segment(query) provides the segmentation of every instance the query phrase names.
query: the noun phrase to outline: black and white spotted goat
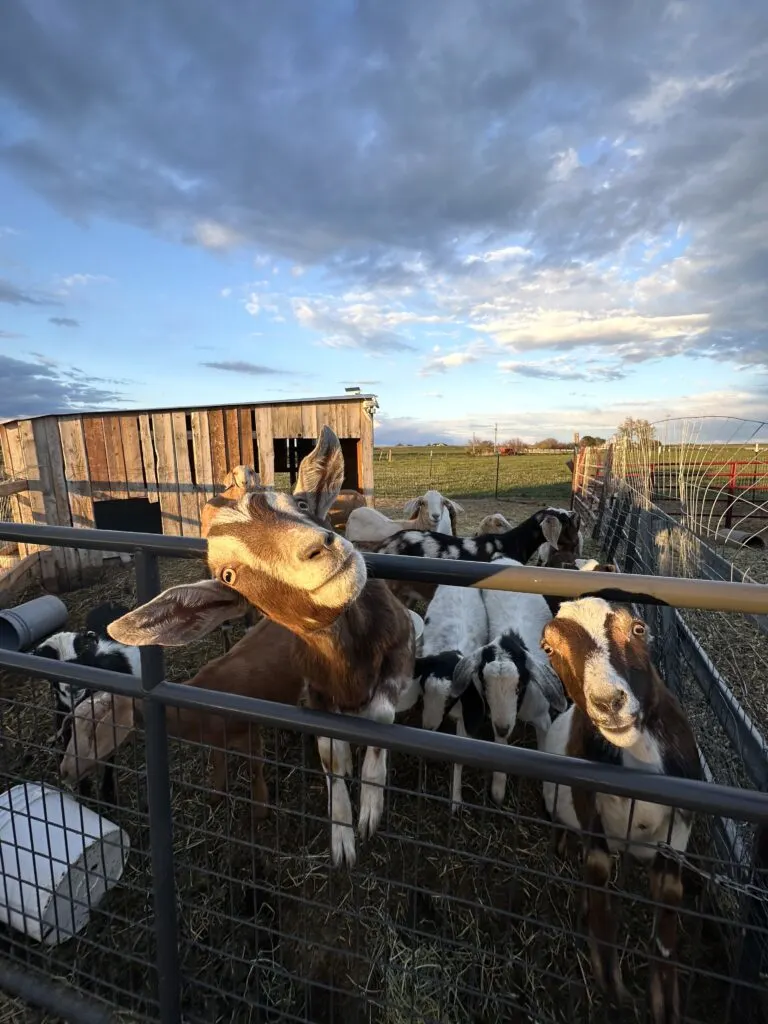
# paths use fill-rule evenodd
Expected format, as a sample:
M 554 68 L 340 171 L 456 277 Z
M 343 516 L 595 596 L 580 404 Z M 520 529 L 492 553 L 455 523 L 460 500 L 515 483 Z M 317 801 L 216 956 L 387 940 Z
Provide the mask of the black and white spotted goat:
M 646 623 L 634 617 L 628 605 L 612 605 L 601 598 L 589 597 L 563 603 L 554 619 L 543 630 L 542 647 L 574 703 L 554 721 L 539 747 L 546 752 L 695 780 L 703 777 L 694 735 L 680 703 L 659 677 L 650 657 Z M 680 853 L 686 850 L 694 818 L 690 812 L 644 801 L 544 783 L 545 806 L 555 822 L 584 833 L 585 852 L 584 869 L 589 940 L 594 971 L 599 985 L 618 1001 L 626 998 L 616 946 L 617 921 L 607 889 L 612 872 L 611 854 L 624 848 L 631 857 L 650 865 L 652 898 L 660 905 L 656 925 L 656 945 L 660 956 L 651 966 L 650 1000 L 654 1024 L 677 1024 L 680 1019 L 679 993 L 675 962 L 677 941 L 677 911 L 683 896 L 681 863 L 659 847 L 663 844 Z
M 496 743 L 508 743 L 518 717 L 534 726 L 538 737 L 543 737 L 551 724 L 550 707 L 559 712 L 567 707 L 563 687 L 540 649 L 542 632 L 551 615 L 545 599 L 539 595 L 503 591 L 462 588 L 468 596 L 457 607 L 464 619 L 463 628 L 467 639 L 452 664 L 443 656 L 443 678 L 438 680 L 439 664 L 435 663 L 431 677 L 424 678 L 424 728 L 438 728 L 446 715 L 456 723 L 457 734 L 477 736 L 489 718 Z M 442 592 L 461 588 L 441 587 L 429 607 L 424 628 L 424 649 L 434 641 L 428 625 L 443 609 L 442 604 L 434 607 Z M 491 784 L 491 796 L 501 806 L 506 792 L 506 774 L 495 772 Z M 452 809 L 456 810 L 462 803 L 461 786 L 462 765 L 456 763 L 453 774 Z M 492 560 L 511 565 L 521 564 L 513 559 L 498 557 Z M 422 659 L 417 659 L 417 670 L 422 669 Z
M 388 538 L 375 548 L 378 553 L 489 562 L 496 557 L 511 558 L 524 565 L 546 544 L 552 549 L 573 551 L 574 558 L 581 548 L 580 520 L 578 513 L 556 508 L 543 508 L 518 525 L 504 532 L 480 534 L 473 537 L 455 537 L 433 531 L 404 530 Z M 436 585 L 406 581 L 389 581 L 390 588 L 405 603 L 421 600 L 429 600 L 435 595 Z
M 104 603 L 91 610 L 87 616 L 84 630 L 59 632 L 50 636 L 31 652 L 39 657 L 139 676 L 141 672 L 139 648 L 122 644 L 110 638 L 106 627 L 129 612 L 128 608 L 112 603 Z M 54 699 L 54 715 L 55 743 L 64 751 L 68 745 L 72 728 L 72 716 L 76 707 L 94 692 L 90 688 L 60 681 L 50 680 Z M 114 770 L 111 757 L 105 767 L 99 795 L 101 799 L 113 803 L 115 799 Z M 84 796 L 91 780 L 83 780 L 80 790 Z

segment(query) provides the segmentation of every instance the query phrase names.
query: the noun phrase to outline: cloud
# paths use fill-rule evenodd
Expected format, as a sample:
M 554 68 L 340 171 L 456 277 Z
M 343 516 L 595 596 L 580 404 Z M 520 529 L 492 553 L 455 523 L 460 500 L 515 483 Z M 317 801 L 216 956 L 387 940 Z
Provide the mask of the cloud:
M 291 5 L 253 4 L 244 22 L 231 2 L 195 6 L 195 17 L 180 22 L 175 0 L 155 0 L 139 45 L 131 11 L 84 4 L 70 17 L 62 0 L 47 0 L 52 16 L 36 17 L 25 5 L 6 5 L 0 42 L 0 95 L 9 115 L 0 150 L 0 166 L 71 218 L 103 217 L 222 253 L 241 247 L 323 275 L 324 286 L 374 291 L 364 303 L 304 298 L 295 315 L 327 345 L 379 353 L 414 349 L 414 328 L 426 319 L 471 329 L 511 352 L 613 349 L 623 364 L 683 354 L 746 366 L 768 366 L 767 234 L 768 68 L 763 0 L 741 0 L 738 17 L 724 21 L 718 3 L 608 4 L 603 0 L 567 3 L 556 20 L 546 5 L 425 0 L 394 15 L 387 4 L 335 5 L 331 32 L 327 17 L 295 18 Z M 418 317 L 389 324 L 375 312 Z
M 579 380 L 596 382 L 615 381 L 623 379 L 627 374 L 618 367 L 596 367 L 591 369 L 587 366 L 579 369 L 565 364 L 559 359 L 553 359 L 546 362 L 533 362 L 503 361 L 498 364 L 498 370 L 517 376 L 546 380 Z
M 495 423 L 500 436 L 520 436 L 533 442 L 551 436 L 570 438 L 574 430 L 609 437 L 626 416 L 646 418 L 652 422 L 673 420 L 658 427 L 659 435 L 673 443 L 679 443 L 681 418 L 686 421 L 687 438 L 708 442 L 748 441 L 758 422 L 764 423 L 758 439 L 768 441 L 768 384 L 751 388 L 714 390 L 696 395 L 683 395 L 662 399 L 650 398 L 639 400 L 606 401 L 597 406 L 570 404 L 547 409 L 498 413 L 476 412 L 452 419 L 433 420 L 377 415 L 376 444 L 428 443 L 420 439 L 429 438 L 462 444 L 474 433 L 492 437 Z M 722 416 L 723 410 L 737 410 L 739 419 Z
M 211 220 L 201 220 L 194 225 L 192 231 L 192 240 L 202 247 L 214 251 L 226 251 L 242 244 L 244 238 L 239 232 L 223 223 Z
M 80 273 L 76 273 L 60 279 L 62 286 L 68 290 L 72 288 L 86 286 L 91 284 L 110 283 L 113 279 L 106 275 L 100 274 Z
M 293 313 L 299 324 L 320 334 L 321 344 L 333 348 L 358 348 L 374 353 L 386 353 L 396 351 L 416 351 L 416 346 L 406 339 L 402 329 L 412 324 L 438 322 L 440 317 L 433 315 L 425 316 L 402 310 L 384 309 L 370 301 L 342 301 L 337 303 L 329 299 L 316 299 L 298 298 L 292 300 Z M 370 298 L 364 295 L 359 298 L 366 299 Z
M 25 337 L 25 335 L 17 332 L 8 331 L 4 330 L 0 330 L 0 339 L 19 339 Z
M 221 288 L 220 295 L 223 298 L 227 298 L 231 296 L 232 292 L 232 288 L 230 287 Z
M 80 322 L 74 318 L 66 317 L 50 317 L 48 321 L 54 325 L 71 328 L 75 328 L 80 326 Z
M 278 375 L 291 375 L 291 371 L 283 370 L 245 361 L 216 361 L 212 362 L 203 362 L 199 364 L 203 367 L 228 372 L 237 373 L 255 376 Z
M 32 289 L 23 289 L 4 279 L 0 279 L 0 301 L 15 306 L 62 306 L 61 302 L 50 294 Z
M 469 364 L 479 362 L 487 352 L 487 347 L 481 343 L 475 343 L 466 349 L 454 351 L 445 355 L 433 356 L 426 360 L 419 371 L 419 376 L 430 376 L 437 373 L 444 374 L 450 369 L 454 369 Z M 440 346 L 435 345 L 433 351 L 440 351 Z
M 0 419 L 12 419 L 45 414 L 56 414 L 115 406 L 125 401 L 124 395 L 105 385 L 117 383 L 87 374 L 76 368 L 61 368 L 52 361 L 41 357 L 35 362 L 0 355 Z
M 379 385 L 383 382 L 380 380 L 369 380 L 357 379 L 353 380 L 343 380 L 338 383 L 347 386 L 355 385 L 364 386 L 374 386 Z

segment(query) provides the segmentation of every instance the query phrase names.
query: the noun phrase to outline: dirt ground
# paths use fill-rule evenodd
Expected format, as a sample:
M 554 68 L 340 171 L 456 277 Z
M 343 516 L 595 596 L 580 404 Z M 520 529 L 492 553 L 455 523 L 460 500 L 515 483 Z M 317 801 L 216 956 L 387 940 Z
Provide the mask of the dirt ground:
M 620 918 L 624 978 L 635 1002 L 621 1015 L 605 1006 L 594 985 L 582 930 L 580 869 L 573 855 L 564 861 L 554 854 L 537 782 L 510 778 L 505 806 L 499 811 L 486 795 L 488 780 L 482 772 L 464 769 L 465 812 L 458 816 L 449 812 L 450 766 L 396 754 L 391 757 L 385 817 L 378 835 L 358 847 L 358 865 L 351 871 L 330 869 L 326 790 L 313 739 L 270 729 L 265 732 L 266 774 L 274 807 L 267 821 L 255 822 L 249 813 L 248 758 L 230 755 L 229 792 L 222 802 L 213 801 L 207 774 L 208 751 L 198 744 L 171 742 L 175 864 L 185 1019 L 191 1023 L 310 1021 L 314 1024 L 495 1024 L 502 1021 L 639 1021 L 645 1018 L 652 921 L 645 875 L 620 867 L 613 892 Z M 157 1019 L 150 971 L 154 947 L 143 737 L 138 735 L 119 750 L 117 807 L 84 801 L 127 829 L 132 850 L 122 882 L 106 897 L 79 938 L 48 951 L 12 932 L 0 931 L 0 952 L 75 984 L 120 1008 L 119 1021 Z M 727 978 L 741 947 L 736 900 L 713 902 L 711 889 L 693 869 L 687 882 L 680 952 L 682 1009 L 686 1019 L 720 1024 L 731 1008 L 732 990 Z M 0 774 L 7 785 L 27 780 L 57 783 L 57 758 L 50 746 L 51 704 L 48 685 L 0 671 Z M 64 595 L 73 628 L 80 626 L 88 609 L 104 599 L 135 603 L 133 568 L 115 566 L 94 586 Z M 222 649 L 220 633 L 166 654 L 167 678 L 181 682 Z M 460 532 L 472 533 L 483 514 L 499 511 L 516 523 L 540 506 L 539 502 L 466 501 Z M 161 561 L 162 586 L 203 577 L 202 562 Z M 699 820 L 689 861 L 708 873 L 713 868 L 706 821 Z M 0 1024 L 52 1021 L 0 996 Z M 518 725 L 513 741 L 533 745 L 533 735 Z M 23 600 L 40 593 L 31 586 Z M 349 788 L 357 808 L 357 786 Z

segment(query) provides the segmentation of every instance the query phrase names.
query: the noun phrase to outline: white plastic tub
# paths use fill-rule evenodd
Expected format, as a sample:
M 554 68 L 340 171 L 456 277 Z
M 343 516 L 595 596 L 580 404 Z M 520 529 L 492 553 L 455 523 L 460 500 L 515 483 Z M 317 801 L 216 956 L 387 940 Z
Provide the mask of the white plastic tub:
M 413 621 L 415 632 L 415 648 L 417 655 L 421 651 L 423 642 L 424 621 L 420 615 L 411 609 L 408 609 Z
M 122 876 L 130 847 L 129 836 L 119 826 L 81 805 L 69 795 L 57 789 L 39 784 L 25 783 L 16 786 L 0 795 L 0 921 L 47 945 L 55 945 L 72 937 L 86 925 L 91 911 Z

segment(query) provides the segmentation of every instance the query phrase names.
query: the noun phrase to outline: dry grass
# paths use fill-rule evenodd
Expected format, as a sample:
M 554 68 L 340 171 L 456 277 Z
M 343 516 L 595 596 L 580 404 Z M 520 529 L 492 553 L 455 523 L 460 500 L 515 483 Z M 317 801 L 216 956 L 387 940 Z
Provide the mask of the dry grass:
M 485 796 L 488 778 L 474 770 L 464 770 L 465 813 L 457 819 L 449 810 L 450 767 L 396 754 L 391 760 L 386 816 L 380 834 L 359 848 L 359 865 L 351 872 L 329 869 L 325 787 L 312 738 L 270 730 L 265 736 L 268 782 L 275 806 L 267 821 L 255 823 L 248 812 L 248 759 L 231 756 L 229 798 L 215 804 L 208 786 L 206 749 L 194 744 L 171 743 L 174 844 L 186 1021 L 310 1021 L 314 1024 L 380 1024 L 619 1020 L 596 993 L 581 931 L 579 870 L 574 859 L 563 862 L 553 854 L 551 829 L 543 818 L 539 785 L 511 779 L 505 809 L 499 812 Z M 0 948 L 121 1007 L 120 1020 L 156 1019 L 152 982 L 145 966 L 153 960 L 151 881 L 143 741 L 139 735 L 118 752 L 118 807 L 100 809 L 129 832 L 133 849 L 121 884 L 102 902 L 81 937 L 47 953 L 13 934 Z M 51 731 L 47 686 L 0 672 L 3 744 L 0 767 L 9 784 L 31 778 L 57 783 L 56 758 L 43 739 Z M 707 894 L 688 892 L 680 959 L 693 970 L 681 983 L 685 1011 L 691 1020 L 721 1022 L 728 1008 L 728 982 L 707 977 L 706 971 L 729 972 L 729 954 L 739 951 L 734 924 L 717 924 L 695 915 Z M 621 871 L 615 881 L 621 917 L 625 979 L 636 1001 L 621 1020 L 644 1020 L 648 946 L 652 924 L 644 874 Z M 100 584 L 64 596 L 75 628 L 89 608 L 103 600 L 135 602 L 133 568 L 112 567 Z M 219 635 L 166 654 L 168 677 L 181 682 L 221 650 Z M 460 531 L 472 532 L 483 515 L 496 510 L 519 522 L 540 504 L 467 500 Z M 161 560 L 162 586 L 203 577 L 202 563 Z M 43 1019 L 11 1001 L 0 1003 L 0 1019 L 18 1024 Z M 702 822 L 695 846 L 700 852 L 710 849 Z M 532 737 L 518 728 L 515 741 L 531 743 Z
M 590 968 L 578 937 L 580 889 L 575 867 L 554 860 L 536 786 L 522 782 L 503 813 L 486 806 L 483 775 L 465 770 L 465 798 L 478 805 L 458 822 L 448 811 L 449 769 L 400 756 L 392 759 L 387 815 L 382 833 L 360 851 L 360 866 L 351 874 L 328 870 L 325 791 L 312 741 L 283 733 L 268 737 L 269 783 L 280 810 L 254 828 L 247 812 L 247 772 L 244 758 L 233 759 L 230 800 L 214 807 L 207 791 L 205 751 L 188 745 L 172 744 L 173 805 L 182 956 L 185 974 L 185 1008 L 190 1020 L 416 1021 L 591 1020 L 601 1004 L 590 983 Z M 46 967 L 126 1007 L 126 1020 L 153 1011 L 143 965 L 152 955 L 150 880 L 142 742 L 139 738 L 120 752 L 120 809 L 106 812 L 129 830 L 134 850 L 122 883 L 96 912 L 82 939 L 54 951 Z M 0 693 L 17 701 L 17 710 L 5 705 L 3 770 L 12 780 L 40 777 L 56 782 L 54 759 L 39 744 L 48 727 L 44 686 L 0 674 Z M 645 879 L 633 876 L 621 917 L 630 924 L 624 967 L 638 1004 L 627 1020 L 642 1016 L 646 968 L 642 952 L 650 933 L 650 911 L 631 894 L 645 895 Z M 99 584 L 65 596 L 73 626 L 81 625 L 86 611 L 101 600 L 136 601 L 133 567 L 113 567 Z M 724 941 L 719 931 L 692 917 L 686 927 L 681 959 L 702 969 L 723 963 Z M 221 650 L 218 635 L 167 654 L 168 677 L 181 681 Z M 720 1020 L 727 986 L 699 978 L 688 990 L 687 1012 L 695 1019 Z M 541 503 L 466 499 L 459 532 L 472 533 L 481 517 L 495 510 L 518 522 Z M 201 563 L 161 560 L 163 586 L 203 577 Z M 0 1009 L 13 1024 L 40 1019 L 11 1001 Z M 255 1011 L 254 1000 L 272 1008 L 267 1015 Z M 40 592 L 33 586 L 22 600 Z

